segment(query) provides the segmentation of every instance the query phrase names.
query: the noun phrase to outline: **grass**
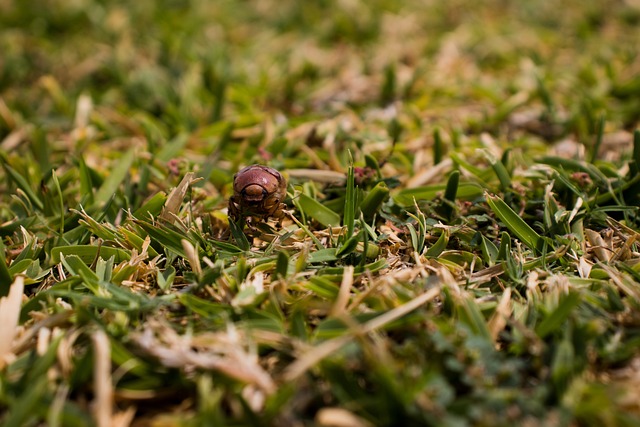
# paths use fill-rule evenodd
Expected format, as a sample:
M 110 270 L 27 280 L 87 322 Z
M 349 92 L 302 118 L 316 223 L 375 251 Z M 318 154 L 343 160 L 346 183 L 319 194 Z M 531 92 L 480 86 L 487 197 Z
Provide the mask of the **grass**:
M 39 3 L 0 0 L 0 278 L 0 421 L 5 426 L 314 425 L 486 425 L 631 426 L 640 423 L 637 367 L 640 360 L 640 254 L 638 250 L 640 170 L 640 64 L 637 59 L 640 10 L 635 2 L 565 2 L 562 8 L 547 0 L 523 3 L 452 1 L 278 1 L 51 1 Z M 275 167 L 288 177 L 288 217 L 280 228 L 271 222 L 252 232 L 228 224 L 226 210 L 234 172 L 252 162 Z

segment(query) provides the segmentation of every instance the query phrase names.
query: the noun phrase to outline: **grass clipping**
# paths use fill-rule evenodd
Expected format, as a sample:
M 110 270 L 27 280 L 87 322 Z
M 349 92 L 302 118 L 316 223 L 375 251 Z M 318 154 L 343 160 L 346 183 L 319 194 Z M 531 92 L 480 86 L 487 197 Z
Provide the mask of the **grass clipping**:
M 2 325 L 2 331 L 0 334 L 0 370 L 9 362 L 12 355 L 12 343 L 17 334 L 18 325 L 22 299 L 24 288 L 24 276 L 17 276 L 10 288 L 7 296 L 0 299 L 0 325 Z

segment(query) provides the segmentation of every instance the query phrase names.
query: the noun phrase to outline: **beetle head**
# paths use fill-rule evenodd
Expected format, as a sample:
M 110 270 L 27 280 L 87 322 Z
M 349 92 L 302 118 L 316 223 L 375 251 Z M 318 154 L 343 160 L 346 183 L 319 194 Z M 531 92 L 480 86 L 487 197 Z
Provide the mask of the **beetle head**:
M 268 195 L 267 191 L 259 184 L 250 184 L 242 189 L 241 194 L 242 199 L 249 204 L 256 205 L 260 203 L 265 200 Z

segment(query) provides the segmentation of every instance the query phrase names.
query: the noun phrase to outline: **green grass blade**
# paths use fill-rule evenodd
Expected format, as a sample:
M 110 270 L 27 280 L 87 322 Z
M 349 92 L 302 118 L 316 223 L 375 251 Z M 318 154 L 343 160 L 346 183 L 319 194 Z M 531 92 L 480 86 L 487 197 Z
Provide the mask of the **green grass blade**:
M 59 217 L 59 235 L 62 239 L 64 235 L 64 220 L 66 211 L 63 196 L 62 190 L 55 169 L 52 173 L 52 179 L 56 190 L 57 198 L 57 206 L 58 210 L 57 214 Z
M 318 250 L 309 254 L 307 262 L 312 264 L 314 263 L 331 262 L 337 260 L 337 248 L 326 248 L 324 249 Z
M 444 229 L 435 244 L 434 244 L 427 250 L 425 254 L 427 257 L 436 258 L 445 250 L 449 241 L 449 230 Z
M 633 149 L 632 160 L 630 163 L 630 178 L 634 178 L 640 174 L 640 130 L 634 130 L 633 139 Z
M 540 323 L 536 326 L 535 331 L 539 337 L 544 338 L 553 332 L 562 331 L 565 320 L 569 317 L 580 302 L 580 294 L 577 292 L 570 292 L 563 296 L 557 307 Z
M 487 322 L 484 318 L 480 309 L 474 299 L 469 296 L 466 297 L 462 297 L 457 306 L 458 310 L 458 315 L 461 321 L 469 327 L 473 333 L 489 341 L 492 339 L 488 327 Z
M 82 193 L 82 199 L 81 203 L 86 206 L 92 206 L 94 202 L 94 192 L 93 183 L 90 170 L 82 156 L 78 156 L 78 169 L 80 185 L 81 195 Z
M 360 242 L 361 238 L 362 231 L 355 234 L 346 240 L 339 248 L 336 253 L 337 258 L 342 258 L 354 252 L 357 247 L 358 243 Z
M 365 220 L 371 220 L 381 207 L 384 202 L 389 198 L 389 190 L 387 186 L 384 182 L 380 182 L 372 189 L 371 189 L 361 202 L 359 209 L 362 213 Z
M 535 251 L 539 251 L 542 241 L 540 235 L 534 230 L 498 196 L 493 196 L 485 193 L 486 200 L 491 209 L 495 214 L 505 225 L 509 230 L 517 236 L 519 240 L 531 249 Z
M 135 220 L 136 225 L 140 226 L 151 238 L 152 244 L 158 246 L 154 249 L 167 253 L 165 249 L 170 249 L 175 253 L 183 257 L 186 257 L 181 241 L 186 236 L 159 224 L 154 225 L 145 221 Z
M 487 159 L 496 175 L 500 183 L 500 188 L 502 191 L 506 191 L 511 188 L 512 185 L 511 178 L 504 164 L 492 154 L 488 150 L 484 150 L 484 154 L 486 159 Z
M 251 246 L 249 241 L 244 233 L 243 229 L 244 225 L 244 219 L 240 219 L 237 223 L 230 218 L 229 219 L 229 225 L 231 233 L 235 241 L 239 248 L 243 251 L 248 251 Z
M 441 131 L 439 128 L 435 128 L 433 132 L 433 138 L 434 142 L 433 147 L 433 158 L 434 166 L 438 164 L 442 161 L 444 153 L 444 146 L 441 135 Z
M 10 287 L 13 282 L 13 278 L 9 271 L 6 260 L 6 248 L 0 239 L 0 298 L 8 295 Z
M 155 194 L 141 206 L 133 212 L 133 216 L 138 219 L 149 220 L 152 218 L 158 217 L 161 213 L 167 199 L 167 194 L 164 192 L 159 192 Z
M 9 177 L 13 180 L 17 187 L 23 191 L 29 200 L 38 210 L 42 211 L 44 207 L 43 201 L 38 197 L 26 178 L 24 177 L 7 163 L 3 161 L 3 165 Z
M 407 224 L 407 227 L 410 233 L 411 239 L 411 244 L 415 252 L 422 253 L 423 243 L 420 239 L 417 231 L 413 224 Z
M 411 206 L 414 204 L 414 200 L 418 201 L 425 200 L 433 200 L 439 195 L 444 195 L 448 184 L 437 184 L 435 185 L 424 186 L 399 190 L 393 197 L 394 201 L 400 205 L 405 206 Z M 469 182 L 463 182 L 458 185 L 456 198 L 462 200 L 473 200 L 481 197 L 484 192 L 484 188 L 478 184 Z
M 481 245 L 481 249 L 485 263 L 489 266 L 494 265 L 499 256 L 499 250 L 493 242 L 486 237 L 487 236 L 482 235 Z
M 343 225 L 347 227 L 346 237 L 348 238 L 352 237 L 354 231 L 355 225 L 357 203 L 356 200 L 356 191 L 353 165 L 351 164 L 348 169 L 345 198 L 345 204 L 343 220 Z
M 339 286 L 324 277 L 316 276 L 317 277 L 312 277 L 306 285 L 306 288 L 313 292 L 317 295 L 332 301 L 336 299 L 339 291 Z
M 459 186 L 459 182 L 460 174 L 458 170 L 455 170 L 450 173 L 444 195 L 443 203 L 442 207 L 443 215 L 446 219 L 451 220 L 455 212 L 455 204 Z
M 289 255 L 284 251 L 280 251 L 277 256 L 275 272 L 276 276 L 283 279 L 286 279 L 289 266 Z
M 122 183 L 126 178 L 135 159 L 135 149 L 131 148 L 117 161 L 102 184 L 100 188 L 95 195 L 95 203 L 100 204 L 106 203 L 115 194 Z
M 340 225 L 341 219 L 340 215 L 325 206 L 316 200 L 302 193 L 298 199 L 298 203 L 301 210 L 303 210 L 305 215 L 314 219 L 324 226 L 329 227 L 335 227 Z
M 56 247 L 51 250 L 51 260 L 55 265 L 61 261 L 61 255 L 65 257 L 75 255 L 86 264 L 90 264 L 94 262 L 98 256 L 104 259 L 115 257 L 115 262 L 119 263 L 130 259 L 132 255 L 124 250 L 116 248 L 104 246 L 86 245 L 73 245 L 69 246 L 64 246 Z

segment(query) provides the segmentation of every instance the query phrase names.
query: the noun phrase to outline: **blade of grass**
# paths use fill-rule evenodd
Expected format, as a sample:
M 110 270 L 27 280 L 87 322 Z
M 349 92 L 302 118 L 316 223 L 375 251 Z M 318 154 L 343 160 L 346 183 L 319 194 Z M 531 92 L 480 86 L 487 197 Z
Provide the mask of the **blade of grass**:
M 485 263 L 489 266 L 494 265 L 499 256 L 499 251 L 495 244 L 485 236 L 483 234 L 481 237 L 481 249 Z
M 6 249 L 4 244 L 0 238 L 0 298 L 8 295 L 13 278 L 9 271 L 7 264 L 5 255 Z
M 387 186 L 384 182 L 380 182 L 372 189 L 371 189 L 361 202 L 359 208 L 363 215 L 365 220 L 371 220 L 381 207 L 389 195 L 389 190 Z
M 456 198 L 459 186 L 459 180 L 460 174 L 458 170 L 455 170 L 451 172 L 447 181 L 447 185 L 445 190 L 442 207 L 443 215 L 446 219 L 451 220 L 455 212 L 455 208 Z
M 152 244 L 155 243 L 157 245 L 156 250 L 160 250 L 166 253 L 166 249 L 169 249 L 182 257 L 186 257 L 181 241 L 186 236 L 159 224 L 155 225 L 149 223 L 138 219 L 134 220 L 135 224 L 142 228 L 151 238 Z
M 484 318 L 480 309 L 474 299 L 470 296 L 465 296 L 458 302 L 457 307 L 458 308 L 457 313 L 463 323 L 469 327 L 473 333 L 488 341 L 491 341 L 491 334 L 489 330 L 488 323 Z
M 360 242 L 361 238 L 360 238 L 362 231 L 355 234 L 342 243 L 335 254 L 339 258 L 343 258 L 355 251 L 359 242 Z
M 251 246 L 243 230 L 244 223 L 244 219 L 241 218 L 238 223 L 237 223 L 230 218 L 229 221 L 230 232 L 239 248 L 243 251 L 248 251 Z
M 132 214 L 135 218 L 145 220 L 150 220 L 150 219 L 158 216 L 164 207 L 167 200 L 167 195 L 163 192 L 159 192 L 154 195 L 141 206 L 136 210 Z
M 10 353 L 13 339 L 18 331 L 17 330 L 24 288 L 24 276 L 17 276 L 15 280 L 9 287 L 8 295 L 0 298 L 0 323 L 2 326 L 2 334 L 0 334 L 0 370 L 5 366 L 5 356 Z
M 443 229 L 441 234 L 437 241 L 426 251 L 425 256 L 432 258 L 437 258 L 446 248 L 449 241 L 449 229 Z
M 313 233 L 293 215 L 289 215 L 289 219 L 290 218 L 304 231 L 306 235 L 310 237 L 316 246 L 317 247 L 318 251 L 323 250 L 326 248 L 324 246 Z
M 402 189 L 392 197 L 397 204 L 404 206 L 410 206 L 414 204 L 414 200 L 418 201 L 425 200 L 433 200 L 440 194 L 444 194 L 448 185 L 444 184 L 436 184 L 438 185 L 423 186 L 419 187 Z M 463 200 L 473 200 L 483 196 L 484 188 L 478 184 L 469 182 L 463 182 L 458 185 L 456 198 Z
M 571 314 L 574 309 L 580 302 L 580 294 L 577 292 L 569 292 L 563 296 L 559 304 L 542 322 L 538 324 L 535 330 L 537 334 L 540 338 L 544 338 L 555 331 L 562 331 L 564 322 Z
M 165 292 L 169 290 L 173 284 L 175 279 L 176 271 L 173 266 L 169 266 L 162 271 L 158 270 L 157 279 L 158 287 Z
M 301 210 L 303 210 L 305 215 L 314 219 L 324 226 L 327 227 L 332 227 L 339 226 L 341 219 L 339 215 L 316 200 L 302 193 L 298 199 L 298 204 Z
M 275 272 L 276 277 L 283 279 L 286 279 L 289 266 L 289 254 L 285 251 L 280 251 L 277 256 Z
M 61 255 L 65 257 L 72 255 L 79 257 L 85 264 L 89 265 L 99 256 L 105 259 L 115 257 L 115 262 L 118 263 L 129 260 L 131 258 L 131 254 L 124 250 L 117 248 L 104 246 L 86 245 L 73 245 L 69 246 L 62 246 L 56 247 L 51 250 L 51 262 L 55 264 L 59 263 L 61 260 Z
M 632 162 L 630 162 L 630 177 L 634 178 L 636 176 L 640 173 L 640 130 L 635 130 L 633 136 L 633 153 Z
M 135 159 L 135 149 L 131 148 L 118 160 L 110 171 L 107 177 L 95 195 L 95 203 L 100 204 L 106 203 L 111 198 L 112 198 L 120 186 L 127 176 L 132 165 Z
M 433 149 L 433 159 L 434 165 L 439 164 L 442 160 L 444 152 L 444 147 L 441 135 L 441 132 L 439 128 L 435 128 L 433 132 L 433 138 L 434 142 Z
M 500 187 L 501 191 L 505 192 L 510 189 L 512 185 L 511 178 L 504 164 L 492 154 L 487 150 L 482 150 L 485 157 L 490 164 L 496 175 L 500 183 Z
M 80 188 L 82 196 L 82 200 L 81 203 L 86 206 L 92 206 L 94 203 L 94 192 L 93 183 L 89 169 L 83 157 L 79 156 L 77 160 L 78 164 L 79 179 L 80 183 Z
M 57 199 L 58 203 L 59 210 L 58 214 L 60 219 L 59 230 L 59 234 L 60 238 L 64 239 L 64 219 L 66 210 L 65 209 L 62 191 L 59 180 L 58 179 L 57 174 L 54 169 L 52 172 L 52 178 L 58 197 Z
M 356 197 L 356 190 L 355 186 L 354 169 L 352 162 L 348 169 L 345 198 L 345 205 L 343 217 L 343 225 L 347 227 L 346 238 L 352 238 L 355 227 L 356 211 L 357 206 Z
M 521 241 L 532 250 L 536 251 L 540 250 L 542 240 L 540 235 L 534 230 L 498 196 L 493 196 L 485 193 L 486 200 L 491 209 L 510 231 L 516 235 L 520 241 Z
M 3 159 L 3 165 L 6 171 L 9 176 L 14 182 L 18 188 L 22 190 L 29 200 L 38 210 L 42 211 L 44 207 L 42 200 L 38 197 L 33 189 L 29 184 L 26 178 L 14 169 Z

